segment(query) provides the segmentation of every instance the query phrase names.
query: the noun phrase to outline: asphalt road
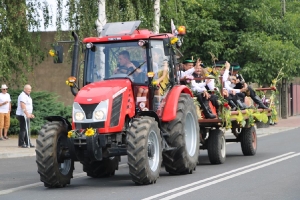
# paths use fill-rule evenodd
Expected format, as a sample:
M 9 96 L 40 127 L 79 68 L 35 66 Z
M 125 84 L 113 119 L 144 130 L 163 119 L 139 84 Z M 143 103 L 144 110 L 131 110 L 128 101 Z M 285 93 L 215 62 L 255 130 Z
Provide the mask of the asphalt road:
M 141 186 L 136 186 L 131 180 L 126 162 L 126 157 L 122 157 L 122 161 L 119 168 L 115 176 L 110 178 L 97 179 L 89 178 L 82 172 L 82 167 L 79 163 L 75 163 L 74 179 L 71 180 L 71 184 L 64 188 L 52 189 L 45 188 L 39 180 L 35 161 L 35 157 L 26 157 L 6 159 L 1 159 L 0 164 L 0 200 L 14 200 L 18 199 L 27 200 L 39 200 L 62 199 L 66 200 L 89 199 L 111 199 L 109 200 L 122 199 L 132 200 L 139 199 L 147 200 L 158 199 L 172 199 L 231 200 L 255 200 L 259 199 L 268 200 L 300 200 L 300 147 L 299 143 L 300 139 L 300 128 L 271 135 L 261 135 L 258 139 L 258 148 L 256 156 L 243 156 L 239 143 L 233 143 L 227 144 L 227 157 L 225 163 L 221 165 L 210 165 L 206 151 L 201 151 L 200 162 L 196 170 L 193 174 L 178 176 L 172 176 L 165 172 L 163 167 L 159 179 L 155 185 Z

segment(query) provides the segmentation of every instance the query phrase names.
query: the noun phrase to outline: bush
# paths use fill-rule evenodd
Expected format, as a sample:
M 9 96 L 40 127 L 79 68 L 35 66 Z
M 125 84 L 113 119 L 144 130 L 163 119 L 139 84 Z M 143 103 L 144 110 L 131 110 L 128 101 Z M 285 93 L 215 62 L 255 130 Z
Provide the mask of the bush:
M 70 106 L 64 106 L 64 103 L 60 102 L 57 100 L 58 96 L 56 94 L 44 91 L 40 92 L 31 92 L 31 94 L 30 95 L 33 101 L 33 114 L 35 115 L 35 119 L 31 119 L 30 130 L 31 128 L 31 134 L 33 135 L 37 134 L 43 124 L 45 124 L 46 120 L 44 118 L 48 116 L 61 116 L 65 118 L 70 121 L 71 121 L 72 111 L 72 107 Z M 20 129 L 19 128 L 19 123 L 17 119 L 16 118 L 17 100 L 19 95 L 22 91 L 23 90 L 14 90 L 10 89 L 9 92 L 12 102 L 11 121 L 11 125 L 9 130 L 9 134 L 18 134 Z

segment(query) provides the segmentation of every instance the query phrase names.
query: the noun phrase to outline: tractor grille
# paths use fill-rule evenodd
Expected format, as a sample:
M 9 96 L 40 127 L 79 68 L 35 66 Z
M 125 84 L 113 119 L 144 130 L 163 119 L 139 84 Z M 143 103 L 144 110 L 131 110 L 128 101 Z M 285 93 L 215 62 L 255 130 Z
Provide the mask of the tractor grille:
M 113 100 L 112 109 L 111 117 L 110 122 L 110 127 L 117 126 L 119 122 L 120 114 L 121 110 L 122 100 L 123 94 L 122 94 L 118 96 Z
M 75 123 L 75 125 L 76 129 L 80 129 L 95 128 L 104 128 L 104 122 L 96 122 L 92 123 Z
M 98 105 L 99 104 L 80 104 L 80 105 L 82 108 L 86 116 L 86 119 L 92 119 L 93 115 L 93 113 L 95 109 Z

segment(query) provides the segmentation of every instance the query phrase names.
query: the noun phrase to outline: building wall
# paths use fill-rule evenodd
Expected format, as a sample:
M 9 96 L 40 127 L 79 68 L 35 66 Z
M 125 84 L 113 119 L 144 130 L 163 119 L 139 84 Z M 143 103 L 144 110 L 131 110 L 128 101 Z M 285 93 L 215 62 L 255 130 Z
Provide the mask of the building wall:
M 28 75 L 28 83 L 32 85 L 33 91 L 46 91 L 55 93 L 59 96 L 59 100 L 65 103 L 65 105 L 72 105 L 74 97 L 71 93 L 69 86 L 67 86 L 65 82 L 71 74 L 71 63 L 69 50 L 73 43 L 60 43 L 64 48 L 64 59 L 62 64 L 54 64 L 53 57 L 49 56 L 48 51 L 52 48 L 51 46 L 54 42 L 55 32 L 43 32 L 41 35 L 42 46 L 44 49 L 46 55 L 47 55 L 45 59 L 42 63 L 37 66 L 35 66 L 33 72 Z M 65 38 L 69 38 L 67 35 Z

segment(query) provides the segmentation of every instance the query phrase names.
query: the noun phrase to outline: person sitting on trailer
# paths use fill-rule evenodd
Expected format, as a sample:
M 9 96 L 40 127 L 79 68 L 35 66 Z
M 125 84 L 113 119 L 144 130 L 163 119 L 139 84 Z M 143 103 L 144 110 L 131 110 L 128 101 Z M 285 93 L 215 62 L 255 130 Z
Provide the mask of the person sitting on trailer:
M 197 80 L 192 80 L 191 83 L 191 90 L 194 92 L 206 118 L 211 119 L 216 118 L 216 115 L 213 114 L 211 110 L 209 105 L 209 101 L 213 102 L 212 103 L 212 104 L 217 103 L 217 99 L 216 95 L 210 94 L 209 94 L 208 90 L 213 90 L 214 88 L 214 81 L 211 79 L 207 79 L 203 81 Z M 200 65 L 200 59 L 198 59 L 196 63 L 195 70 L 194 74 L 192 75 L 196 78 L 204 78 L 205 71 Z
M 188 58 L 183 61 L 183 70 L 179 69 L 181 70 L 177 71 L 177 75 L 178 79 L 180 82 L 180 84 L 184 85 L 186 84 L 185 79 L 186 76 L 192 75 L 192 73 L 193 73 L 195 69 L 194 68 L 195 61 L 192 59 L 191 59 Z
M 232 84 L 235 84 L 234 89 L 240 89 L 246 96 L 250 96 L 254 103 L 258 105 L 258 108 L 267 109 L 268 109 L 268 107 L 264 105 L 262 101 L 258 95 L 256 95 L 256 93 L 252 88 L 252 87 L 246 84 L 244 79 L 242 75 L 239 73 L 238 73 L 240 69 L 241 69 L 239 64 L 237 63 L 236 63 L 232 65 L 231 74 L 231 75 L 236 78 L 231 80 Z

